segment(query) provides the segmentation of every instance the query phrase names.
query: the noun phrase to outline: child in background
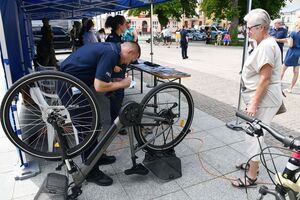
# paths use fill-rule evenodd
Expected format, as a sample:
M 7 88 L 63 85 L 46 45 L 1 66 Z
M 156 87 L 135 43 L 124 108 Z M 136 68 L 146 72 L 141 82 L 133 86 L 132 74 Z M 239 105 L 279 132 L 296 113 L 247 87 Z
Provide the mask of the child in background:
M 227 45 L 228 46 L 231 41 L 231 37 L 229 33 L 227 33 L 229 32 L 225 33 L 223 40 L 223 45 Z
M 220 46 L 222 43 L 222 34 L 219 32 L 217 36 L 217 39 L 215 45 L 216 45 Z

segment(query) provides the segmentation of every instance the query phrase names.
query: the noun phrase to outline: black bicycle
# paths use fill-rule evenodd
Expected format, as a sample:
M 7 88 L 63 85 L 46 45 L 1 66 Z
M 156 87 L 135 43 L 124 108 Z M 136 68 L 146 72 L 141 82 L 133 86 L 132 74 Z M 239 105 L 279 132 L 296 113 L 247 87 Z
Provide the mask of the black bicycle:
M 101 112 L 93 91 L 77 78 L 61 72 L 53 71 L 45 71 L 31 74 L 20 79 L 8 90 L 3 99 L 1 106 L 1 122 L 4 132 L 12 143 L 23 151 L 37 157 L 50 160 L 63 160 L 67 167 L 68 171 L 73 176 L 72 199 L 76 198 L 81 192 L 81 185 L 87 175 L 97 162 L 122 127 L 129 127 L 129 137 L 133 167 L 126 174 L 147 174 L 148 170 L 140 164 L 136 164 L 136 152 L 144 149 L 148 151 L 165 151 L 174 148 L 189 133 L 194 113 L 194 104 L 190 92 L 181 84 L 170 82 L 161 84 L 151 90 L 143 99 L 140 104 L 133 102 L 127 102 L 122 108 L 118 117 L 108 131 L 103 135 L 95 149 L 87 159 L 84 166 L 80 169 L 71 159 L 81 153 L 94 141 L 101 131 L 100 116 Z M 134 135 L 138 144 L 134 143 L 133 135 Z
M 275 189 L 270 189 L 265 186 L 261 186 L 259 190 L 260 196 L 258 199 L 261 200 L 266 196 L 264 195 L 270 194 L 274 196 L 276 200 L 285 200 L 287 199 L 292 200 L 296 200 L 300 199 L 300 194 L 299 196 L 300 188 L 300 137 L 295 138 L 291 136 L 285 136 L 281 134 L 259 120 L 251 117 L 241 112 L 237 112 L 235 115 L 247 121 L 248 126 L 245 130 L 246 133 L 254 137 L 259 137 L 263 135 L 263 129 L 270 133 L 273 137 L 279 141 L 286 147 L 292 150 L 291 154 L 283 172 L 282 173 L 278 172 L 275 165 L 272 157 L 272 153 L 263 153 L 269 148 L 262 149 L 261 156 L 261 160 L 263 165 L 265 166 L 270 177 L 275 186 Z M 267 166 L 264 156 L 266 154 L 271 156 L 275 171 L 275 179 L 274 181 L 271 175 L 271 170 Z

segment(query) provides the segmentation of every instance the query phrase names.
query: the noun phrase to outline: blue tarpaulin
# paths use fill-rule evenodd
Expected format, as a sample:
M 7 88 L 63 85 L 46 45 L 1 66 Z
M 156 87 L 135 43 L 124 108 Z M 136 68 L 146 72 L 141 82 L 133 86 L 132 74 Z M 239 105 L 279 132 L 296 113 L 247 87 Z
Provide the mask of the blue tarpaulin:
M 32 19 L 41 19 L 44 15 L 51 19 L 74 18 L 85 16 L 94 16 L 103 13 L 113 12 L 130 9 L 131 8 L 143 7 L 148 5 L 152 2 L 153 3 L 159 3 L 167 1 L 165 0 L 50 0 L 23 0 L 21 6 L 26 13 L 30 14 Z

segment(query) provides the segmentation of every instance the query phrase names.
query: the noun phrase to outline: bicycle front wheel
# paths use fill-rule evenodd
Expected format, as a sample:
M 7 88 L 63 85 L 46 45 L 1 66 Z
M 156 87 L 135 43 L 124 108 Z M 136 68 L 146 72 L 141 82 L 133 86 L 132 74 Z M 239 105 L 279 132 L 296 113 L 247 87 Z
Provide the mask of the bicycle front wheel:
M 34 156 L 46 159 L 54 160 L 61 159 L 61 144 L 57 134 L 62 134 L 66 144 L 66 152 L 68 157 L 74 157 L 80 153 L 95 139 L 99 124 L 100 115 L 97 103 L 93 93 L 85 84 L 78 79 L 70 75 L 60 72 L 48 71 L 30 74 L 17 81 L 7 92 L 1 104 L 1 121 L 3 129 L 5 133 L 11 142 L 23 151 Z M 49 118 L 57 120 L 58 126 L 62 127 L 63 133 L 57 133 L 50 121 Z
M 140 146 L 145 145 L 145 149 L 157 151 L 163 151 L 174 147 L 181 142 L 189 131 L 189 129 L 192 123 L 194 112 L 194 105 L 192 97 L 187 88 L 180 84 L 172 82 L 164 83 L 154 88 L 145 96 L 141 102 L 142 110 L 143 113 L 140 125 L 134 128 L 135 137 Z

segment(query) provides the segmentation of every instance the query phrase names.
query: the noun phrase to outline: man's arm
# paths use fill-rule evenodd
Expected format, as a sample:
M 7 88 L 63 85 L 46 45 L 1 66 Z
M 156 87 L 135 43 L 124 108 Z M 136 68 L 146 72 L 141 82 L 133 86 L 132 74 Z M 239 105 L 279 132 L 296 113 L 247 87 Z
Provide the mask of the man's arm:
M 127 77 L 122 80 L 118 82 L 105 82 L 98 79 L 95 79 L 94 82 L 94 87 L 97 92 L 103 92 L 114 91 L 118 89 L 124 88 L 128 88 L 130 86 L 131 80 L 129 77 Z
M 132 33 L 134 37 L 134 42 L 137 42 L 138 40 L 138 35 L 136 30 L 135 28 L 132 32 Z

